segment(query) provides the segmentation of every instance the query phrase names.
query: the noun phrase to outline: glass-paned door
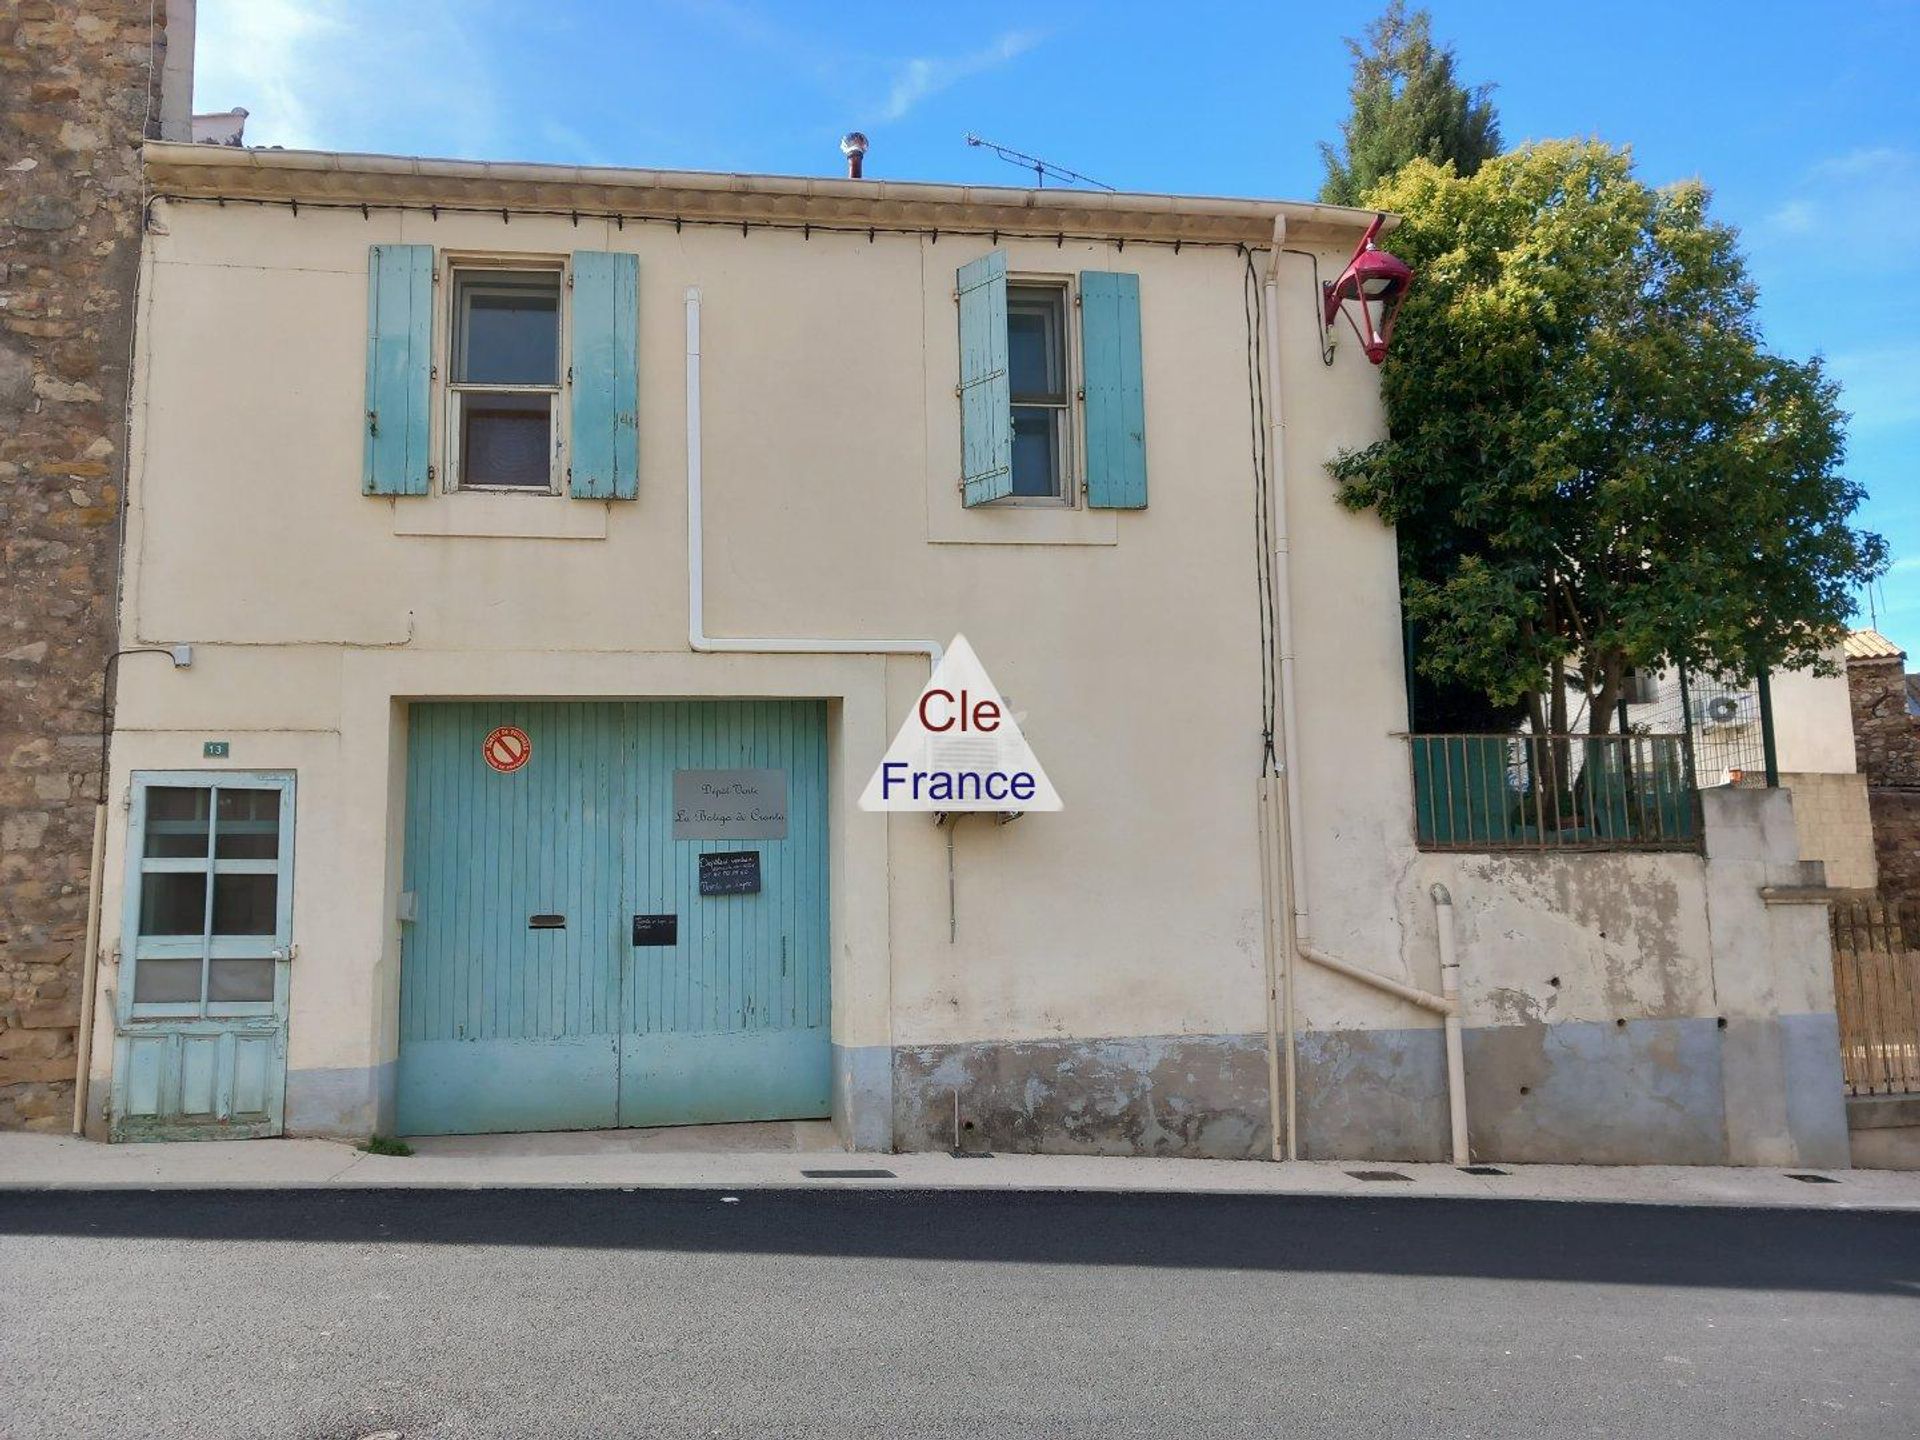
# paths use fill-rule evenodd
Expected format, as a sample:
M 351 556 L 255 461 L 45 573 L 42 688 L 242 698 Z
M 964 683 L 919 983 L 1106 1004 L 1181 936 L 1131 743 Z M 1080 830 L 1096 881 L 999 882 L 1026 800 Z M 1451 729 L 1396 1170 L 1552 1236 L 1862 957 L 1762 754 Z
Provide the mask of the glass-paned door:
M 136 772 L 130 805 L 127 887 L 116 1010 L 117 1035 L 111 1128 L 115 1138 L 204 1138 L 277 1134 L 281 1130 L 284 1091 L 287 982 L 291 956 L 293 776 L 284 772 Z

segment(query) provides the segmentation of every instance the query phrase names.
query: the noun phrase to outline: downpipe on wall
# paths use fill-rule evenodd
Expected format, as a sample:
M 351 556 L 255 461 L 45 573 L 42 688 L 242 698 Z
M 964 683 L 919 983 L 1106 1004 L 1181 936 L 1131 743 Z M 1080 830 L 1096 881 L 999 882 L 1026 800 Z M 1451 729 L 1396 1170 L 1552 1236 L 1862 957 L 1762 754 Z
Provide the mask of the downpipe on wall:
M 1284 217 L 1276 217 L 1264 294 L 1269 418 L 1268 458 L 1272 533 L 1270 575 L 1277 647 L 1278 728 L 1281 753 L 1277 774 L 1261 779 L 1261 804 L 1270 817 L 1263 835 L 1263 859 L 1278 875 L 1262 885 L 1268 904 L 1268 953 L 1275 908 L 1280 918 L 1285 968 L 1280 979 L 1284 1002 L 1276 1008 L 1271 964 L 1268 975 L 1269 1077 L 1275 1079 L 1273 1053 L 1282 1044 L 1279 1026 L 1284 1026 L 1285 1158 L 1298 1159 L 1296 1024 L 1293 977 L 1297 957 L 1441 1016 L 1445 1027 L 1451 1142 L 1454 1165 L 1470 1163 L 1451 898 L 1443 885 L 1432 887 L 1440 933 L 1442 993 L 1437 995 L 1332 956 L 1311 945 L 1311 920 L 1307 897 L 1305 843 L 1308 835 L 1299 787 L 1292 780 L 1299 772 L 1299 734 L 1294 677 L 1293 613 L 1281 353 L 1279 344 L 1277 271 L 1286 238 Z M 1277 1125 L 1274 1158 L 1280 1158 Z M 1282 1106 L 1269 1105 L 1276 1118 Z
M 89 1096 L 92 1037 L 97 983 L 102 893 L 108 809 L 103 771 L 101 794 L 95 805 L 89 873 L 89 892 L 82 963 L 81 1003 L 76 1036 L 76 1073 L 72 1127 L 72 1134 L 83 1134 Z

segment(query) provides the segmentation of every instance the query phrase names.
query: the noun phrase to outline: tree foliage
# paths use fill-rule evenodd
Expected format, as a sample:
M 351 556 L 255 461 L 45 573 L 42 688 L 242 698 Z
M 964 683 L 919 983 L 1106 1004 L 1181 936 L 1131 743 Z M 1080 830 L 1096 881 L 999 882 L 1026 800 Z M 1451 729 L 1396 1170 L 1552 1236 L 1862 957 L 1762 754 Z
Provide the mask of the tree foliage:
M 1408 13 L 1402 0 L 1392 0 L 1384 14 L 1367 27 L 1364 40 L 1346 40 L 1353 59 L 1350 115 L 1343 125 L 1343 146 L 1320 145 L 1327 173 L 1319 197 L 1325 203 L 1360 205 L 1369 190 L 1413 159 L 1452 164 L 1457 174 L 1470 176 L 1499 152 L 1501 141 L 1489 85 L 1467 90 L 1456 78 L 1453 48 L 1433 45 L 1430 16 L 1424 8 Z
M 1696 182 L 1656 191 L 1634 177 L 1630 155 L 1595 142 L 1547 142 L 1493 160 L 1469 178 L 1418 160 L 1369 194 L 1368 202 L 1406 217 L 1390 244 L 1417 272 L 1382 379 L 1390 436 L 1331 465 L 1344 505 L 1374 510 L 1400 530 L 1404 603 L 1421 632 L 1419 667 L 1431 680 L 1473 688 L 1497 704 L 1526 704 L 1536 729 L 1565 731 L 1563 674 L 1586 693 L 1592 730 L 1607 729 L 1629 668 L 1680 663 L 1745 677 L 1755 669 L 1815 666 L 1843 631 L 1854 591 L 1886 568 L 1884 542 L 1848 524 L 1864 493 L 1839 473 L 1845 450 L 1837 388 L 1816 360 L 1799 363 L 1767 352 L 1734 231 L 1708 218 L 1708 192 Z

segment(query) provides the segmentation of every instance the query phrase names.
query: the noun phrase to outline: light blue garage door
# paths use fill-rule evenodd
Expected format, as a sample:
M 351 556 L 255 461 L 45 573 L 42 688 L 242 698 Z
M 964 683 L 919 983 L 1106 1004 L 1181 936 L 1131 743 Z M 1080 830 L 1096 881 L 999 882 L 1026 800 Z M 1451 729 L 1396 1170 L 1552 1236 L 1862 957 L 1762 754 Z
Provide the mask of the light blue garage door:
M 413 918 L 404 925 L 397 1128 L 406 1134 L 555 1130 L 825 1116 L 829 1111 L 828 876 L 824 705 L 811 701 L 564 703 L 502 701 L 418 704 L 411 707 L 405 885 Z

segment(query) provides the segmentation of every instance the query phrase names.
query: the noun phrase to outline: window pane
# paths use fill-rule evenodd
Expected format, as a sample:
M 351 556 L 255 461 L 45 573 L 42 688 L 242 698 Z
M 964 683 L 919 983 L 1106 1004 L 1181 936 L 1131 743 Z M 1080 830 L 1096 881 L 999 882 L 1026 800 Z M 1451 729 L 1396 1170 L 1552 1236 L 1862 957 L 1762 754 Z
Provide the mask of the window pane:
M 209 968 L 209 1000 L 213 1002 L 268 1001 L 273 1000 L 273 960 L 264 958 L 254 959 L 212 959 Z
M 558 381 L 558 337 L 559 275 L 494 274 L 460 276 L 456 282 L 458 292 L 455 378 L 456 383 L 557 385 Z
M 214 881 L 213 934 L 219 936 L 249 936 L 272 935 L 276 932 L 278 876 L 270 874 L 217 874 Z
M 1056 289 L 1010 291 L 1008 321 L 1008 356 L 1010 389 L 1013 399 L 1035 399 L 1064 400 L 1065 393 L 1062 338 L 1062 319 L 1064 292 Z
M 552 398 L 544 395 L 470 394 L 461 395 L 462 450 L 463 484 L 473 486 L 504 486 L 546 489 L 551 484 L 549 407 Z
M 211 791 L 202 787 L 149 787 L 146 792 L 146 827 L 143 853 L 149 857 L 185 857 L 206 856 L 208 821 Z
M 206 874 L 196 872 L 147 874 L 142 876 L 139 933 L 145 936 L 163 936 L 200 935 L 204 932 L 206 887 Z
M 1014 407 L 1013 418 L 1012 492 L 1016 496 L 1053 497 L 1059 495 L 1056 417 L 1062 412 L 1040 407 Z
M 278 857 L 280 791 L 267 789 L 223 789 L 218 790 L 217 809 L 216 859 L 273 859 Z
M 134 965 L 134 1002 L 181 1003 L 199 1003 L 202 962 L 198 959 L 140 959 Z

